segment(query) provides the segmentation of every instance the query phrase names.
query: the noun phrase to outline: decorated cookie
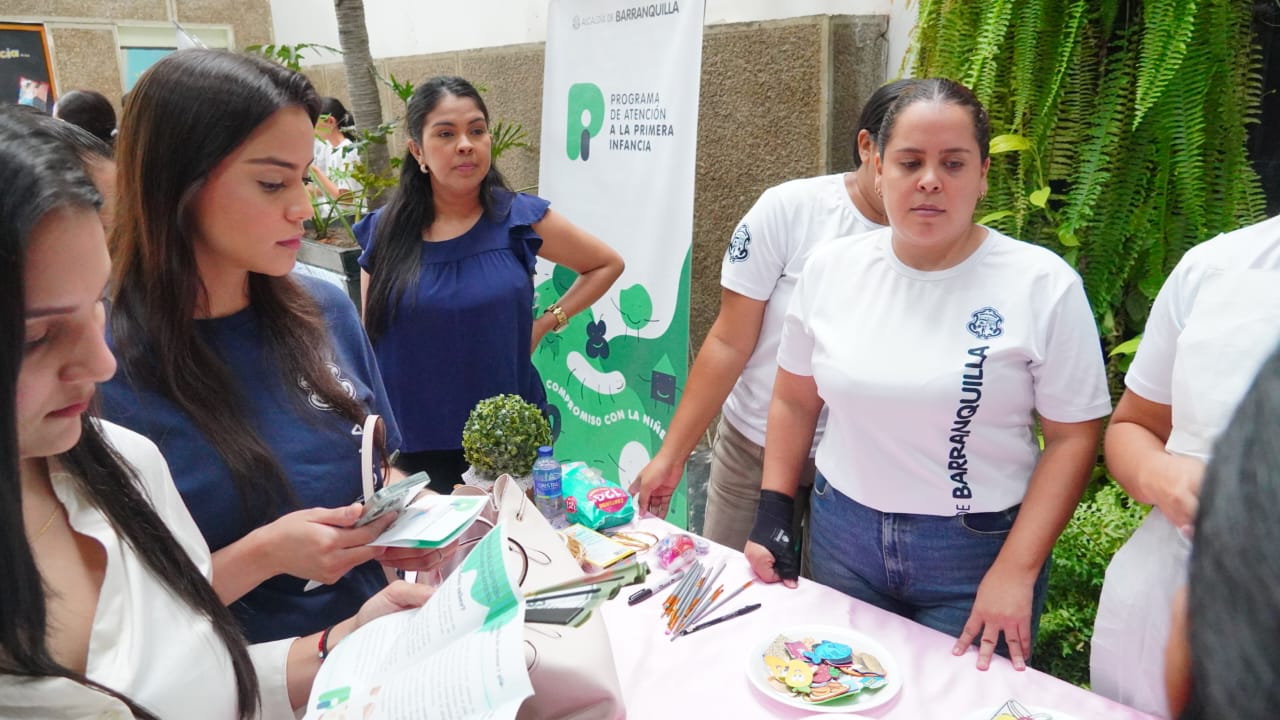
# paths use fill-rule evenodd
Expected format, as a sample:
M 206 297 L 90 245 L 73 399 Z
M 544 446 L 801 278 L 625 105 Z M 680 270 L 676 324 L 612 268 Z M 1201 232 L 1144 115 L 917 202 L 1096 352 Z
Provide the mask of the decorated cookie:
M 787 651 L 786 644 L 789 639 L 782 635 L 778 635 L 764 650 L 764 655 L 768 656 L 772 656 L 780 658 L 791 658 Z
M 788 661 L 776 656 L 770 655 L 765 655 L 763 659 L 768 670 L 769 676 L 780 681 L 784 680 L 787 674 L 788 665 Z
M 843 675 L 837 680 L 848 688 L 850 692 L 856 693 L 865 690 L 875 690 L 885 686 L 887 682 L 884 677 L 876 676 L 861 676 Z
M 784 680 L 788 687 L 796 691 L 806 693 L 808 692 L 814 675 L 814 668 L 803 660 L 799 659 L 793 659 L 788 664 L 786 670 L 786 675 Z
M 824 702 L 848 693 L 850 692 L 849 688 L 843 684 L 838 682 L 828 682 L 820 685 L 815 684 L 811 686 L 810 694 L 804 699 L 810 702 Z
M 858 653 L 856 657 L 860 664 L 865 667 L 868 672 L 881 676 L 885 676 L 885 669 L 875 657 L 868 653 Z
M 804 658 L 809 651 L 811 645 L 803 641 L 795 640 L 797 641 L 788 641 L 784 643 L 788 657 L 793 658 Z
M 844 665 L 849 663 L 852 657 L 852 649 L 847 645 L 827 640 L 823 640 L 814 645 L 810 652 L 806 653 L 806 657 L 811 663 L 816 664 L 827 662 L 833 665 Z

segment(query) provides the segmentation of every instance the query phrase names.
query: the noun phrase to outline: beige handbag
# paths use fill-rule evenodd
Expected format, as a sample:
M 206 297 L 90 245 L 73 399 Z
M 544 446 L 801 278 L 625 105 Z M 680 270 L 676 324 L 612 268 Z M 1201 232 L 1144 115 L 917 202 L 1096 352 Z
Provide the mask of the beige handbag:
M 517 716 L 518 720 L 618 720 L 626 716 L 608 632 L 598 609 L 579 627 L 533 623 L 525 623 L 526 662 L 535 694 L 524 702 Z M 459 541 L 460 547 L 452 562 L 459 565 L 468 548 L 495 524 L 501 522 L 505 526 L 512 551 L 523 555 L 523 569 L 519 577 L 520 588 L 527 593 L 585 575 L 558 534 L 517 484 L 506 474 L 498 479 L 490 493 L 467 485 L 456 488 L 453 494 L 488 495 L 491 501 L 472 530 Z

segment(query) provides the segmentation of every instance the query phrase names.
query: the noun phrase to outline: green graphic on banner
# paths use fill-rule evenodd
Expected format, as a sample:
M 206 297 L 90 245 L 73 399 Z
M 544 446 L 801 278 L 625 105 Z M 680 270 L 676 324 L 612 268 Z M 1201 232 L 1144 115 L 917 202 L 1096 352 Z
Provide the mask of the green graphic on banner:
M 534 355 L 534 362 L 541 375 L 546 391 L 555 439 L 556 457 L 562 461 L 580 460 L 603 471 L 606 478 L 617 483 L 625 466 L 632 477 L 659 450 L 675 408 L 688 370 L 690 248 L 684 258 L 674 312 L 661 336 L 650 338 L 641 336 L 643 328 L 655 323 L 653 298 L 645 287 L 639 284 L 620 289 L 619 309 L 625 328 L 611 328 L 591 310 L 575 316 L 561 333 L 547 335 Z M 572 284 L 575 273 L 557 266 L 550 277 L 536 287 L 536 305 L 542 308 L 555 301 Z M 668 519 L 684 528 L 686 522 L 686 495 L 682 485 L 673 498 Z
M 567 140 L 566 151 L 570 160 L 588 160 L 590 153 L 590 138 L 598 134 L 603 126 L 605 115 L 604 94 L 598 86 L 592 83 L 577 83 L 569 87 L 567 117 Z

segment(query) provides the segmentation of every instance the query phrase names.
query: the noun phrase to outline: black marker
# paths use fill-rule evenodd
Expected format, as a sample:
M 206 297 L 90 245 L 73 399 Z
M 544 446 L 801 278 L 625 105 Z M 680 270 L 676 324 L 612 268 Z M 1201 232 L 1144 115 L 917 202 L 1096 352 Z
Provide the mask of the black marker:
M 683 578 L 685 570 L 681 569 L 653 588 L 644 588 L 629 596 L 628 601 L 628 605 L 633 606 L 645 600 Z
M 687 635 L 728 620 L 744 615 L 748 614 L 760 608 L 761 604 L 757 603 L 743 607 L 733 612 L 705 622 L 688 629 L 682 630 L 679 634 L 679 636 Z

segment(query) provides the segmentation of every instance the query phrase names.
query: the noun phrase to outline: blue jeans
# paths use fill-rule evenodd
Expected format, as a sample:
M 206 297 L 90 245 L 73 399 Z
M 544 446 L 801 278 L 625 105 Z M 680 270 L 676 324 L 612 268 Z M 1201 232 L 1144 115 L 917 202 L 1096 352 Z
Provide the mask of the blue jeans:
M 959 636 L 970 614 L 980 582 L 997 557 L 1018 513 L 1018 505 L 1005 511 L 951 516 L 883 513 L 860 504 L 831 487 L 824 476 L 818 472 L 810 499 L 810 569 L 813 579 L 873 605 L 908 618 L 954 637 Z M 1047 560 L 1034 586 L 1031 625 L 1033 643 L 1037 632 L 1047 586 L 1049 564 Z M 1002 637 L 996 651 L 1008 656 L 1007 648 Z

